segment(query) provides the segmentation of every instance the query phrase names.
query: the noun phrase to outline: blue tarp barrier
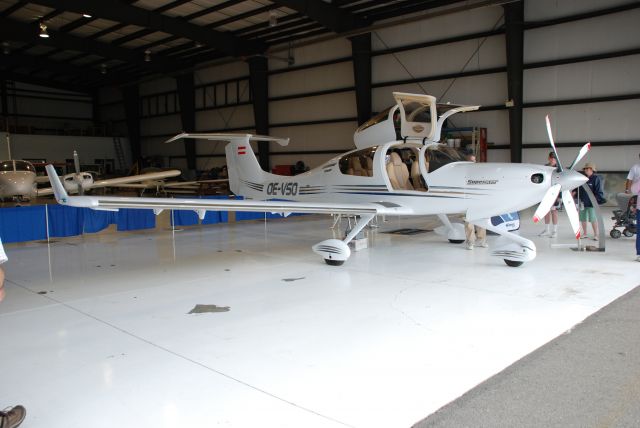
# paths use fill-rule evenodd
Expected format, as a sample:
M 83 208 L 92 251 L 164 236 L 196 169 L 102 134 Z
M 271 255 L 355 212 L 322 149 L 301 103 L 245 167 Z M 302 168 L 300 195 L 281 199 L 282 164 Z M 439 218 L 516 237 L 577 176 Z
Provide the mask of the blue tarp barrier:
M 20 242 L 46 239 L 46 219 L 45 206 L 22 207 L 4 208 L 0 209 L 0 236 L 4 243 Z
M 117 212 L 110 211 L 92 210 L 94 209 L 84 208 L 85 212 L 84 219 L 84 233 L 95 233 L 105 229 L 111 224 L 117 223 Z
M 155 215 L 152 209 L 137 209 L 121 208 L 117 213 L 117 231 L 127 231 L 144 229 L 155 228 Z
M 171 214 L 171 224 L 177 226 L 187 226 L 198 225 L 199 221 L 198 217 L 195 211 L 189 210 L 173 210 Z
M 85 210 L 61 205 L 47 205 L 49 229 L 49 237 L 65 237 L 74 236 L 82 234 L 85 214 Z

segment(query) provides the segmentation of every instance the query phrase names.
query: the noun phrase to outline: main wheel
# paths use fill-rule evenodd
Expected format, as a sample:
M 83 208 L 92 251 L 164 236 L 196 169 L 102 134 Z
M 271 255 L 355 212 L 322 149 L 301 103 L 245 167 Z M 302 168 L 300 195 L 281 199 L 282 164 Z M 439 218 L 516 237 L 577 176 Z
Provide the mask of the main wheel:
M 622 233 L 623 233 L 625 237 L 631 237 L 635 234 L 632 231 L 626 228 L 625 228 Z
M 610 232 L 610 234 L 611 238 L 616 239 L 620 238 L 621 237 L 621 233 L 620 231 L 616 229 L 612 229 Z
M 465 242 L 465 240 L 449 239 L 449 242 L 452 243 L 456 244 L 460 244 L 464 242 Z
M 517 267 L 521 266 L 524 262 L 520 261 L 516 261 L 505 259 L 503 259 L 506 264 L 511 267 Z
M 344 260 L 340 260 L 324 259 L 326 263 L 327 264 L 331 266 L 339 266 L 344 264 Z

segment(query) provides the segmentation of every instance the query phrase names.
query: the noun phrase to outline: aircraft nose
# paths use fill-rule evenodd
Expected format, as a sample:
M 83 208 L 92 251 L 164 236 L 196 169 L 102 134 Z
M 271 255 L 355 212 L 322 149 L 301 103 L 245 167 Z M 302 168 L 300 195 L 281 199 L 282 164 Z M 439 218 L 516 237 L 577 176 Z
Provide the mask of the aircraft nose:
M 554 174 L 554 180 L 552 180 L 553 184 L 561 184 L 561 191 L 567 190 L 571 190 L 576 188 L 582 185 L 588 181 L 588 178 L 582 174 L 576 171 L 572 170 L 565 170 L 562 172 Z

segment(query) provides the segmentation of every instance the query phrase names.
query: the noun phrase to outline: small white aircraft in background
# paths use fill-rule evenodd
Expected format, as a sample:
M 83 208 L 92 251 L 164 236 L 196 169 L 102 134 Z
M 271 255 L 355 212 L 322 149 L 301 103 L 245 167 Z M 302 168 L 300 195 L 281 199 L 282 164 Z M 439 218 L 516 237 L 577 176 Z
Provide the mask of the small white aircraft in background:
M 20 202 L 30 199 L 35 193 L 36 189 L 36 170 L 31 162 L 20 160 L 6 160 L 0 162 L 0 199 L 4 200 L 7 199 L 16 200 Z
M 63 176 L 62 181 L 64 188 L 67 193 L 78 193 L 82 196 L 86 190 L 107 187 L 116 187 L 130 185 L 139 182 L 141 186 L 145 186 L 149 183 L 160 183 L 162 179 L 178 176 L 182 173 L 178 170 L 169 170 L 108 179 L 102 180 L 94 180 L 93 175 L 89 172 L 81 172 L 78 154 L 74 150 L 74 159 L 75 173 L 70 173 Z M 52 187 L 37 190 L 37 196 L 45 196 L 54 194 Z
M 207 210 L 219 210 L 290 213 L 320 213 L 358 215 L 359 219 L 343 240 L 327 239 L 312 247 L 329 265 L 341 265 L 351 254 L 348 244 L 376 215 L 438 215 L 444 226 L 436 230 L 453 242 L 463 242 L 465 237 L 463 224 L 449 222 L 447 214 L 465 214 L 467 221 L 495 232 L 506 238 L 505 243 L 496 247 L 492 254 L 502 258 L 510 266 L 517 266 L 536 257 L 536 248 L 533 242 L 514 233 L 492 225 L 489 219 L 494 216 L 522 210 L 542 201 L 535 214 L 540 218 L 548 211 L 560 191 L 566 196 L 570 190 L 586 182 L 586 177 L 575 171 L 530 164 L 484 163 L 466 162 L 456 150 L 439 143 L 443 122 L 456 112 L 476 110 L 479 106 L 449 106 L 448 110 L 439 115 L 435 98 L 428 95 L 394 93 L 396 105 L 362 125 L 356 133 L 355 140 L 359 148 L 334 158 L 315 169 L 293 177 L 270 174 L 261 169 L 250 145 L 250 141 L 272 141 L 286 146 L 288 139 L 252 135 L 184 133 L 170 139 L 191 138 L 230 142 L 225 148 L 231 189 L 233 193 L 244 196 L 246 200 L 219 200 L 85 196 L 69 197 L 51 165 L 46 167 L 59 204 L 103 210 L 115 210 L 119 208 L 152 208 L 157 215 L 164 209 L 194 210 L 202 220 Z M 564 201 L 575 232 L 579 229 L 576 206 L 572 199 Z M 407 154 L 415 159 L 410 170 L 402 160 Z M 586 153 L 588 147 L 582 149 L 572 166 Z

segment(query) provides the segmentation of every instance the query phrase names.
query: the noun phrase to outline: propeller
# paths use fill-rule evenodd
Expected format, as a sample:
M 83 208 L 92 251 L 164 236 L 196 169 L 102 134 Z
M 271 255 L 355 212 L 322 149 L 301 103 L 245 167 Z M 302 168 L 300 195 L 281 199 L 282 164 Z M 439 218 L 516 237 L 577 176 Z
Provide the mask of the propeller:
M 536 223 L 548 213 L 561 192 L 564 205 L 573 231 L 578 240 L 580 237 L 580 228 L 578 212 L 571 190 L 581 185 L 587 181 L 586 177 L 573 169 L 578 162 L 587 154 L 591 147 L 591 143 L 586 143 L 580 150 L 578 154 L 567 170 L 564 169 L 560 160 L 554 141 L 552 133 L 549 114 L 545 118 L 548 137 L 558 165 L 557 170 L 552 177 L 552 186 L 548 189 L 536 210 L 532 219 Z
M 78 152 L 74 150 L 73 154 L 75 171 L 74 180 L 76 183 L 78 190 L 78 194 L 81 196 L 85 195 L 84 194 L 84 189 L 82 185 L 82 175 L 80 169 L 80 164 L 79 157 L 77 153 Z

